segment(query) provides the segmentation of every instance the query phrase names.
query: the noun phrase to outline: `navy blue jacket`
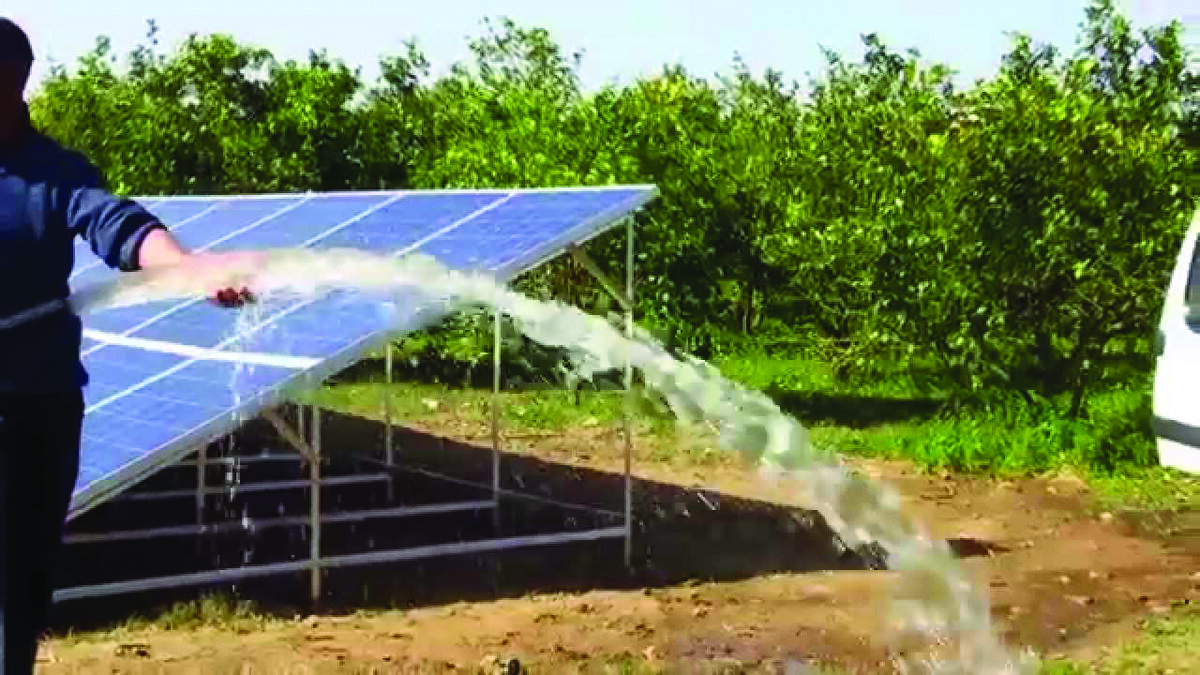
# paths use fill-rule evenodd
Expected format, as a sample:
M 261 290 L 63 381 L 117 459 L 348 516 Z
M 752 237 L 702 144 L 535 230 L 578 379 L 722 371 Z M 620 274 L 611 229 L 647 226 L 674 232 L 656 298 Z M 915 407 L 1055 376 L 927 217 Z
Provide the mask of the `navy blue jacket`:
M 92 251 L 112 268 L 128 271 L 136 269 L 137 249 L 149 231 L 162 226 L 152 214 L 134 202 L 108 193 L 98 172 L 89 162 L 25 124 L 25 131 L 8 144 L 0 144 L 0 319 L 70 294 L 68 281 L 74 262 L 74 242 L 77 235 L 88 242 Z M 0 330 L 0 392 L 67 391 L 85 386 L 88 377 L 80 361 L 81 321 L 65 309 L 11 328 Z

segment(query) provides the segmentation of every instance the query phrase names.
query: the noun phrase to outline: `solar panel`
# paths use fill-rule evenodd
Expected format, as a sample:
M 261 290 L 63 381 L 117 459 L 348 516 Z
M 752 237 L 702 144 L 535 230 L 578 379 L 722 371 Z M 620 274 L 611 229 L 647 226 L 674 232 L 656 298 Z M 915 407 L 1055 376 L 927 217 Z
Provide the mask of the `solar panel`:
M 288 387 L 324 379 L 347 366 L 394 331 L 419 327 L 440 311 L 415 295 L 389 308 L 352 292 L 339 291 L 314 299 L 265 300 L 249 333 L 238 339 L 237 314 L 198 300 L 157 302 L 85 315 L 82 359 L 91 376 L 83 429 L 81 466 L 71 508 L 73 517 L 108 499 L 222 434 L 286 395 Z M 354 247 L 380 253 L 426 252 L 455 270 L 490 272 L 505 281 L 576 244 L 596 236 L 655 196 L 653 185 L 521 190 L 398 191 L 226 197 L 166 197 L 141 200 L 193 250 L 239 250 L 302 246 L 314 248 Z M 76 288 L 120 274 L 99 263 L 84 244 L 77 244 L 72 284 Z

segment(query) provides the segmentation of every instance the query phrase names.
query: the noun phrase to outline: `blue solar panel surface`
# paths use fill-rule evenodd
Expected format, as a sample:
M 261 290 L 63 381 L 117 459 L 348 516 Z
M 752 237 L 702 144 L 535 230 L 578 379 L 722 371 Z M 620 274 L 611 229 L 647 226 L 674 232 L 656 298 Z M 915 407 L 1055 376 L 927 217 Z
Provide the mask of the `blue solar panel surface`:
M 284 394 L 288 385 L 322 379 L 349 365 L 388 331 L 418 325 L 421 301 L 391 307 L 349 291 L 338 291 L 317 299 L 269 301 L 260 307 L 250 333 L 237 338 L 237 314 L 202 301 L 157 302 L 87 315 L 82 359 L 91 376 L 83 434 L 81 467 L 72 505 L 73 517 L 223 434 Z M 589 240 L 654 197 L 652 185 L 552 190 L 327 193 L 260 197 L 183 197 L 141 199 L 190 249 L 215 251 L 304 246 L 318 249 L 348 247 L 395 254 L 422 251 L 459 270 L 489 271 L 506 280 L 562 251 L 566 245 Z M 75 289 L 119 274 L 99 262 L 84 242 L 78 242 L 72 284 Z M 286 357 L 291 363 L 245 363 L 247 353 Z M 196 348 L 233 355 L 224 360 Z

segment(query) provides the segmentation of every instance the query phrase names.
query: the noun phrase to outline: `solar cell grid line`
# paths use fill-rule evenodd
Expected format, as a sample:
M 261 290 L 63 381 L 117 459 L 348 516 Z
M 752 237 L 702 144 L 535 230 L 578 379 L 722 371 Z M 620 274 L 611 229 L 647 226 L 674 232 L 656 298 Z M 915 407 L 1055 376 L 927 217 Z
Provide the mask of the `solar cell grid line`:
M 306 194 L 302 196 L 296 195 L 291 198 L 279 198 L 273 201 L 284 202 L 278 209 L 270 209 L 260 217 L 249 223 L 223 233 L 212 239 L 202 239 L 192 242 L 184 242 L 195 252 L 203 252 L 208 251 L 223 243 L 305 205 L 313 198 L 313 194 Z M 224 200 L 222 212 L 228 212 L 232 213 L 237 204 L 235 200 Z M 210 236 L 216 233 L 210 232 L 205 234 Z M 178 233 L 181 237 L 189 233 Z
M 564 231 L 543 246 L 540 251 L 532 246 L 528 251 L 510 258 L 496 268 L 497 273 L 504 275 L 513 275 L 523 269 L 530 269 L 540 266 L 572 244 L 581 246 L 589 242 L 604 232 L 604 226 L 633 218 L 632 214 L 646 205 L 658 194 L 656 190 L 630 190 L 631 194 L 621 201 L 610 205 L 606 210 L 600 212 Z
M 271 248 L 278 247 L 291 247 L 327 232 L 332 227 L 352 219 L 368 209 L 375 206 L 385 209 L 404 198 L 393 195 L 350 195 L 334 197 L 316 194 L 303 207 L 281 215 L 246 232 L 229 241 L 219 243 L 210 250 Z
M 570 192 L 552 195 L 519 194 L 505 209 L 496 211 L 474 221 L 438 240 L 426 250 L 456 269 L 488 270 L 503 277 L 544 262 L 545 257 L 555 255 L 568 245 L 585 243 L 601 231 L 601 226 L 644 205 L 654 194 L 643 191 L 628 189 L 588 193 Z M 546 233 L 552 234 L 547 242 Z
M 474 194 L 453 195 L 447 194 L 412 194 L 396 208 L 381 213 L 323 237 L 315 248 L 357 248 L 389 253 L 404 247 L 459 220 L 475 211 L 505 197 L 495 194 L 478 195 Z
M 99 333 L 91 330 L 91 335 L 101 342 L 107 344 L 135 347 L 150 352 L 158 352 L 208 360 L 228 360 L 249 365 L 275 365 L 300 369 L 310 368 L 320 360 L 312 357 L 300 357 L 287 354 L 244 352 L 223 352 L 194 345 Z

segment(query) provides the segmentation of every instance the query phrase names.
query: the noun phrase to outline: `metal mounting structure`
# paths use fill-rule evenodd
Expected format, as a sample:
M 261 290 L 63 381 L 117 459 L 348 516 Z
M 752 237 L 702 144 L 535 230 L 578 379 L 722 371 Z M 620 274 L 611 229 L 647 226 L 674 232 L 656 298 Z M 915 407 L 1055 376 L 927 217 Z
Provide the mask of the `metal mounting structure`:
M 259 413 L 297 454 L 268 454 L 210 458 L 207 443 L 196 450 L 194 459 L 183 459 L 175 465 L 196 468 L 196 489 L 149 492 L 131 491 L 115 497 L 113 501 L 195 499 L 195 523 L 104 532 L 71 532 L 63 540 L 72 547 L 105 542 L 256 532 L 274 528 L 303 528 L 309 533 L 309 557 L 304 560 L 237 566 L 189 573 L 60 588 L 53 594 L 56 602 L 155 590 L 227 583 L 270 575 L 309 572 L 309 596 L 316 605 L 322 599 L 322 571 L 333 568 L 502 551 L 510 549 L 606 539 L 623 539 L 625 565 L 632 567 L 633 543 L 632 496 L 632 433 L 633 372 L 628 357 L 623 369 L 624 403 L 620 434 L 623 459 L 623 506 L 621 511 L 592 508 L 505 488 L 502 481 L 501 386 L 502 381 L 501 314 L 494 311 L 493 382 L 491 397 L 491 476 L 487 486 L 420 469 L 406 469 L 400 462 L 404 454 L 394 441 L 394 415 L 389 394 L 382 405 L 385 429 L 381 472 L 362 475 L 322 477 L 322 412 L 319 407 L 297 405 L 297 420 L 294 426 L 272 408 Z M 347 554 L 328 554 L 322 547 L 322 524 L 388 520 L 408 523 L 423 516 L 461 512 L 492 512 L 495 524 L 499 527 L 501 498 L 545 503 L 620 520 L 621 525 L 526 536 L 497 536 L 485 539 Z M 306 490 L 309 497 L 309 514 L 211 522 L 206 517 L 209 497 L 226 494 L 227 488 L 207 484 L 206 468 L 218 463 L 267 463 L 296 461 L 308 465 L 308 478 L 239 484 L 235 489 L 241 492 Z M 366 482 L 387 482 L 388 502 L 393 503 L 394 478 L 397 471 L 413 471 L 445 482 L 490 490 L 490 498 L 423 505 L 322 512 L 322 488 Z M 634 219 L 626 216 L 626 287 L 623 294 L 577 244 L 568 244 L 567 249 L 620 304 L 624 312 L 626 336 L 632 338 L 634 315 Z M 393 384 L 393 359 L 389 339 L 385 353 L 386 383 Z

